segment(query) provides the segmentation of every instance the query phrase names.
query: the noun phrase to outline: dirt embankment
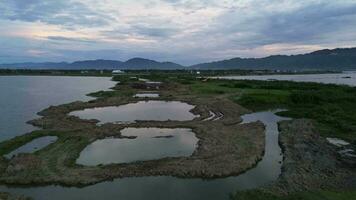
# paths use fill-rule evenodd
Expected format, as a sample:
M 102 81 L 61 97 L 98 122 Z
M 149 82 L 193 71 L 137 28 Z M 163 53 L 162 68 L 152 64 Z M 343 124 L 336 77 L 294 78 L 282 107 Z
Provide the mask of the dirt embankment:
M 161 97 L 151 100 L 168 100 L 183 101 L 197 106 L 192 112 L 201 116 L 191 121 L 168 121 L 164 122 L 150 121 L 142 121 L 131 124 L 107 124 L 100 126 L 96 126 L 97 120 L 83 120 L 67 114 L 73 111 L 88 108 L 108 106 L 116 106 L 139 101 L 140 100 L 131 96 L 122 96 L 102 98 L 88 102 L 78 102 L 57 106 L 53 106 L 41 112 L 42 118 L 30 122 L 35 125 L 56 133 L 59 139 L 54 143 L 34 154 L 23 154 L 5 162 L 0 177 L 0 182 L 8 184 L 58 184 L 74 186 L 83 186 L 120 177 L 147 176 L 165 175 L 181 177 L 199 177 L 204 178 L 223 177 L 239 174 L 253 167 L 263 156 L 265 145 L 264 127 L 262 123 L 239 124 L 241 120 L 240 116 L 249 111 L 226 98 L 202 97 L 187 94 L 185 89 L 175 86 L 175 89 L 160 89 Z M 90 167 L 74 164 L 82 150 L 89 144 L 95 140 L 110 136 L 121 138 L 120 130 L 127 127 L 151 127 L 174 128 L 191 128 L 199 139 L 198 147 L 191 157 L 170 158 L 148 161 Z M 220 117 L 216 120 L 203 120 L 211 116 L 212 112 Z
M 32 200 L 32 198 L 21 196 L 14 196 L 8 193 L 6 193 L 0 192 L 0 200 Z
M 274 193 L 280 194 L 284 194 L 302 191 L 311 191 L 333 189 L 356 189 L 356 166 L 352 164 L 354 162 L 345 162 L 345 159 L 340 157 L 335 147 L 327 142 L 325 138 L 319 136 L 311 120 L 299 119 L 298 120 L 286 121 L 280 123 L 280 132 L 281 130 L 279 141 L 284 153 L 284 160 L 282 168 L 282 173 L 278 180 L 271 187 L 267 188 Z M 347 159 L 356 159 L 351 157 Z

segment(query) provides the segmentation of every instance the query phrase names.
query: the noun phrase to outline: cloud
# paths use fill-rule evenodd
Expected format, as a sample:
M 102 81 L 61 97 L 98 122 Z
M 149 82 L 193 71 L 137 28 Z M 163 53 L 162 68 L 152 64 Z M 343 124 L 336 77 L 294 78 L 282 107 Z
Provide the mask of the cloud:
M 114 20 L 107 15 L 103 13 L 99 13 L 90 8 L 83 3 L 70 0 L 66 1 L 62 0 L 55 1 L 45 0 L 13 0 L 9 1 L 0 1 L 0 9 L 1 11 L 0 16 L 2 19 L 15 20 L 30 22 L 42 22 L 50 24 L 60 25 L 66 27 L 75 28 L 75 26 L 100 26 L 107 25 L 109 20 Z
M 320 2 L 316 1 L 295 3 L 297 1 L 282 1 L 285 2 L 290 2 L 285 5 L 281 4 L 273 4 L 274 1 L 267 5 L 255 1 L 253 6 L 249 5 L 245 5 L 245 7 L 254 9 L 242 9 L 233 7 L 225 10 L 222 14 L 217 17 L 214 23 L 209 27 L 197 33 L 194 37 L 197 42 L 201 37 L 210 44 L 205 46 L 213 56 L 219 55 L 223 58 L 222 52 L 227 56 L 264 56 L 269 55 L 273 52 L 267 51 L 263 53 L 257 50 L 267 45 L 284 46 L 290 46 L 293 50 L 293 45 L 299 47 L 294 51 L 285 52 L 285 48 L 280 48 L 279 52 L 275 51 L 272 53 L 301 53 L 300 48 L 312 45 L 316 47 L 338 47 L 355 45 L 354 34 L 349 33 L 356 33 L 356 3 L 351 2 L 337 3 L 329 1 Z M 311 48 L 305 48 L 304 52 L 308 52 Z M 244 55 L 236 54 L 236 52 L 244 52 Z
M 54 41 L 71 42 L 77 42 L 92 43 L 96 43 L 96 41 L 91 39 L 85 38 L 77 38 L 71 37 L 55 36 L 47 36 L 46 39 Z
M 292 13 L 281 13 L 269 16 L 269 19 L 264 24 L 260 34 L 268 39 L 268 43 L 291 42 L 307 42 L 314 43 L 326 39 L 325 36 L 330 39 L 330 36 L 337 36 L 337 32 L 336 34 L 327 35 L 330 33 L 334 33 L 337 29 L 339 33 L 343 29 L 356 31 L 356 4 L 352 5 L 339 5 L 324 3 L 317 3 L 309 6 L 301 8 Z
M 152 27 L 143 25 L 136 25 L 132 27 L 135 31 L 137 33 L 141 35 L 152 37 L 162 37 L 166 38 L 175 35 L 179 30 L 175 28 L 163 27 Z
M 47 53 L 36 54 L 33 60 L 44 59 L 61 61 L 90 58 L 107 58 L 124 60 L 131 57 L 142 56 L 154 59 L 165 60 L 170 60 L 184 64 L 190 64 L 219 59 L 223 59 L 240 56 L 247 57 L 259 57 L 277 53 L 282 54 L 302 53 L 321 48 L 342 47 L 356 45 L 355 35 L 356 31 L 356 2 L 352 0 L 322 0 L 204 0 L 93 0 L 14 0 L 10 1 L 0 1 L 0 26 L 4 29 L 1 34 L 0 42 L 4 48 L 0 48 L 0 55 L 10 55 L 15 50 L 27 60 L 32 58 L 28 50 L 36 50 Z M 6 56 L 2 56 L 0 62 L 6 62 Z

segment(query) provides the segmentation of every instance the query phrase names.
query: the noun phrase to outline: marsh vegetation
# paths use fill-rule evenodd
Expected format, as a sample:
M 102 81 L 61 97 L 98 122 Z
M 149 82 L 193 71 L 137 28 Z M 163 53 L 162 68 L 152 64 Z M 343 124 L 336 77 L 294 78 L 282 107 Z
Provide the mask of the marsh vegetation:
M 356 111 L 353 105 L 356 99 L 356 88 L 346 86 L 326 85 L 315 83 L 299 83 L 283 81 L 218 80 L 183 72 L 169 72 L 131 73 L 113 77 L 117 84 L 111 90 L 94 92 L 88 95 L 98 97 L 88 102 L 76 102 L 50 107 L 40 112 L 41 118 L 29 121 L 34 125 L 44 129 L 23 135 L 0 143 L 1 155 L 5 155 L 35 139 L 47 136 L 57 136 L 57 141 L 35 152 L 0 160 L 0 181 L 7 184 L 58 184 L 76 186 L 84 186 L 118 178 L 138 176 L 162 176 L 163 181 L 184 182 L 194 188 L 207 184 L 225 194 L 228 189 L 232 193 L 236 189 L 256 189 L 251 191 L 237 193 L 230 197 L 237 199 L 247 199 L 256 198 L 277 199 L 320 198 L 328 196 L 332 199 L 343 199 L 353 194 L 355 175 L 353 158 L 341 158 L 337 148 L 327 142 L 326 137 L 345 139 L 349 144 L 348 148 L 354 148 L 356 127 Z M 142 130 L 151 127 L 166 129 L 191 129 L 199 140 L 197 147 L 193 152 L 176 157 L 168 155 L 147 160 L 143 159 L 122 161 L 118 164 L 97 163 L 92 166 L 85 166 L 76 162 L 83 150 L 97 141 L 102 141 L 108 138 L 135 141 L 133 137 L 121 133 L 125 129 Z M 184 120 L 166 118 L 159 120 L 152 118 L 145 118 L 133 124 L 116 124 L 111 122 L 121 121 L 110 117 L 99 124 L 98 116 L 79 117 L 69 115 L 73 112 L 109 108 L 110 113 L 116 107 L 138 104 L 143 99 L 135 98 L 135 94 L 146 93 L 151 85 L 142 79 L 161 83 L 159 87 L 153 90 L 161 95 L 145 97 L 146 101 L 181 102 L 195 106 L 177 110 L 190 113 L 194 117 Z M 283 108 L 277 112 L 279 117 L 274 115 L 241 123 L 251 112 L 266 113 L 261 111 Z M 199 181 L 200 185 L 195 185 L 196 179 L 177 179 L 169 176 L 189 178 L 223 178 L 211 182 Z M 149 139 L 169 141 L 175 135 L 159 135 Z M 271 127 L 276 132 L 281 131 L 281 136 L 276 135 L 272 143 L 268 141 Z M 275 149 L 279 156 L 269 159 L 265 159 L 269 154 L 271 149 Z M 265 160 L 269 160 L 274 167 L 266 171 Z M 275 118 L 273 127 L 267 123 Z M 149 182 L 152 179 L 144 178 L 139 180 Z M 218 185 L 224 185 L 225 189 L 219 189 Z M 287 118 L 294 120 L 278 122 Z M 163 110 L 154 114 L 168 112 Z M 132 109 L 136 112 L 143 109 Z M 96 190 L 93 185 L 90 190 Z

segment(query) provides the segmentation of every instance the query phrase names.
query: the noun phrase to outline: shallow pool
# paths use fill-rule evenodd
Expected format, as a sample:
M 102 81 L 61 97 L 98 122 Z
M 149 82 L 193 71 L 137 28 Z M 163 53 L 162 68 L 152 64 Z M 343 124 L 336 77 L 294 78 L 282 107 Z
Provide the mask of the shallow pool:
M 194 151 L 197 146 L 198 139 L 195 136 L 191 129 L 174 129 L 152 128 L 127 128 L 121 131 L 123 137 L 133 137 L 131 138 L 108 138 L 95 141 L 84 149 L 77 160 L 78 164 L 93 166 L 94 165 L 116 163 L 127 163 L 137 161 L 151 160 L 169 157 L 177 157 L 190 156 Z
M 103 107 L 86 109 L 84 110 L 71 112 L 70 115 L 73 115 L 83 119 L 96 119 L 100 121 L 99 125 L 100 124 L 109 123 L 131 123 L 137 120 L 146 121 L 169 121 L 167 120 L 186 121 L 192 120 L 197 117 L 200 117 L 190 112 L 195 106 L 183 102 L 175 101 L 140 101 L 138 102 L 119 106 Z
M 155 93 L 139 93 L 135 95 L 134 96 L 134 97 L 139 98 L 158 98 L 159 96 L 159 94 Z
M 53 136 L 44 136 L 46 137 L 41 137 L 33 140 L 26 144 L 20 147 L 6 155 L 5 156 L 5 157 L 10 158 L 20 153 L 32 153 L 41 149 L 49 145 L 50 144 L 55 142 L 58 138 L 59 137 Z

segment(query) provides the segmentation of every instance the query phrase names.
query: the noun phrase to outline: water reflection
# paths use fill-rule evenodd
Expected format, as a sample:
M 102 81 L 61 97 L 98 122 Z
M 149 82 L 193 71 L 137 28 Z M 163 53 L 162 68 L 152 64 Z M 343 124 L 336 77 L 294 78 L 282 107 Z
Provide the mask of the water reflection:
M 215 199 L 229 199 L 229 194 L 238 190 L 253 189 L 269 183 L 277 179 L 280 173 L 281 150 L 278 144 L 278 133 L 277 122 L 286 118 L 279 117 L 274 114 L 276 111 L 254 113 L 242 116 L 243 123 L 247 123 L 259 120 L 265 124 L 266 128 L 266 152 L 261 162 L 254 168 L 239 176 L 211 180 L 193 179 L 182 179 L 168 176 L 152 177 L 129 178 L 117 179 L 111 182 L 106 182 L 83 188 L 66 188 L 58 186 L 53 186 L 26 188 L 9 188 L 4 186 L 0 187 L 0 190 L 11 192 L 17 194 L 23 194 L 33 197 L 37 200 L 46 200 L 50 193 L 52 200 L 73 199 L 79 199 L 94 200 L 99 199 L 114 200 L 118 199 L 133 200 L 139 200 L 143 199 L 154 200 L 160 199 L 164 200 L 168 199 L 177 200 L 183 199 L 188 200 Z
M 328 84 L 336 84 L 343 85 L 356 86 L 356 73 L 354 72 L 344 72 L 344 73 L 322 74 L 311 74 L 289 75 L 262 75 L 240 76 L 228 76 L 218 77 L 219 79 L 238 80 L 278 80 L 285 81 L 306 82 L 312 82 Z
M 122 136 L 131 137 L 137 137 L 133 139 L 120 138 L 111 138 L 98 140 L 86 147 L 81 153 L 77 161 L 78 164 L 93 166 L 92 165 L 116 163 L 126 163 L 136 161 L 151 160 L 168 157 L 173 157 L 190 156 L 194 151 L 197 145 L 198 140 L 195 136 L 191 129 L 171 129 L 149 128 L 127 128 L 122 131 Z
M 260 112 L 248 114 L 242 116 L 243 122 L 241 123 L 248 123 L 252 122 L 261 121 L 265 126 L 266 141 L 265 146 L 265 154 L 262 160 L 258 163 L 257 167 L 251 170 L 246 173 L 247 175 L 257 179 L 272 180 L 276 179 L 280 175 L 281 171 L 281 167 L 283 159 L 282 151 L 279 145 L 278 140 L 279 133 L 278 126 L 278 121 L 289 120 L 289 118 L 281 117 L 276 115 L 275 113 L 280 112 L 285 110 L 273 110 L 275 111 Z
M 5 157 L 10 158 L 20 153 L 32 153 L 41 149 L 49 145 L 50 144 L 55 142 L 58 138 L 55 136 L 47 136 L 43 137 L 35 139 L 28 143 L 18 148 L 5 156 Z
M 115 85 L 115 82 L 111 81 L 109 77 L 74 77 L 52 76 L 0 76 L 0 112 L 2 116 L 0 119 L 0 142 L 14 137 L 38 129 L 26 123 L 28 121 L 39 117 L 36 113 L 52 105 L 57 105 L 71 102 L 79 100 L 84 101 L 94 99 L 85 95 L 91 92 L 102 90 L 106 90 Z
M 134 122 L 137 120 L 144 120 L 165 121 L 169 120 L 186 121 L 199 117 L 190 112 L 195 106 L 185 103 L 177 101 L 140 101 L 136 103 L 132 103 L 120 106 L 104 107 L 87 109 L 80 111 L 75 111 L 70 113 L 70 115 L 78 116 L 83 119 L 97 119 L 101 122 L 99 124 L 114 122 L 122 122 L 120 123 Z
M 159 94 L 155 93 L 139 93 L 135 95 L 134 96 L 134 97 L 139 98 L 158 98 L 159 96 Z

